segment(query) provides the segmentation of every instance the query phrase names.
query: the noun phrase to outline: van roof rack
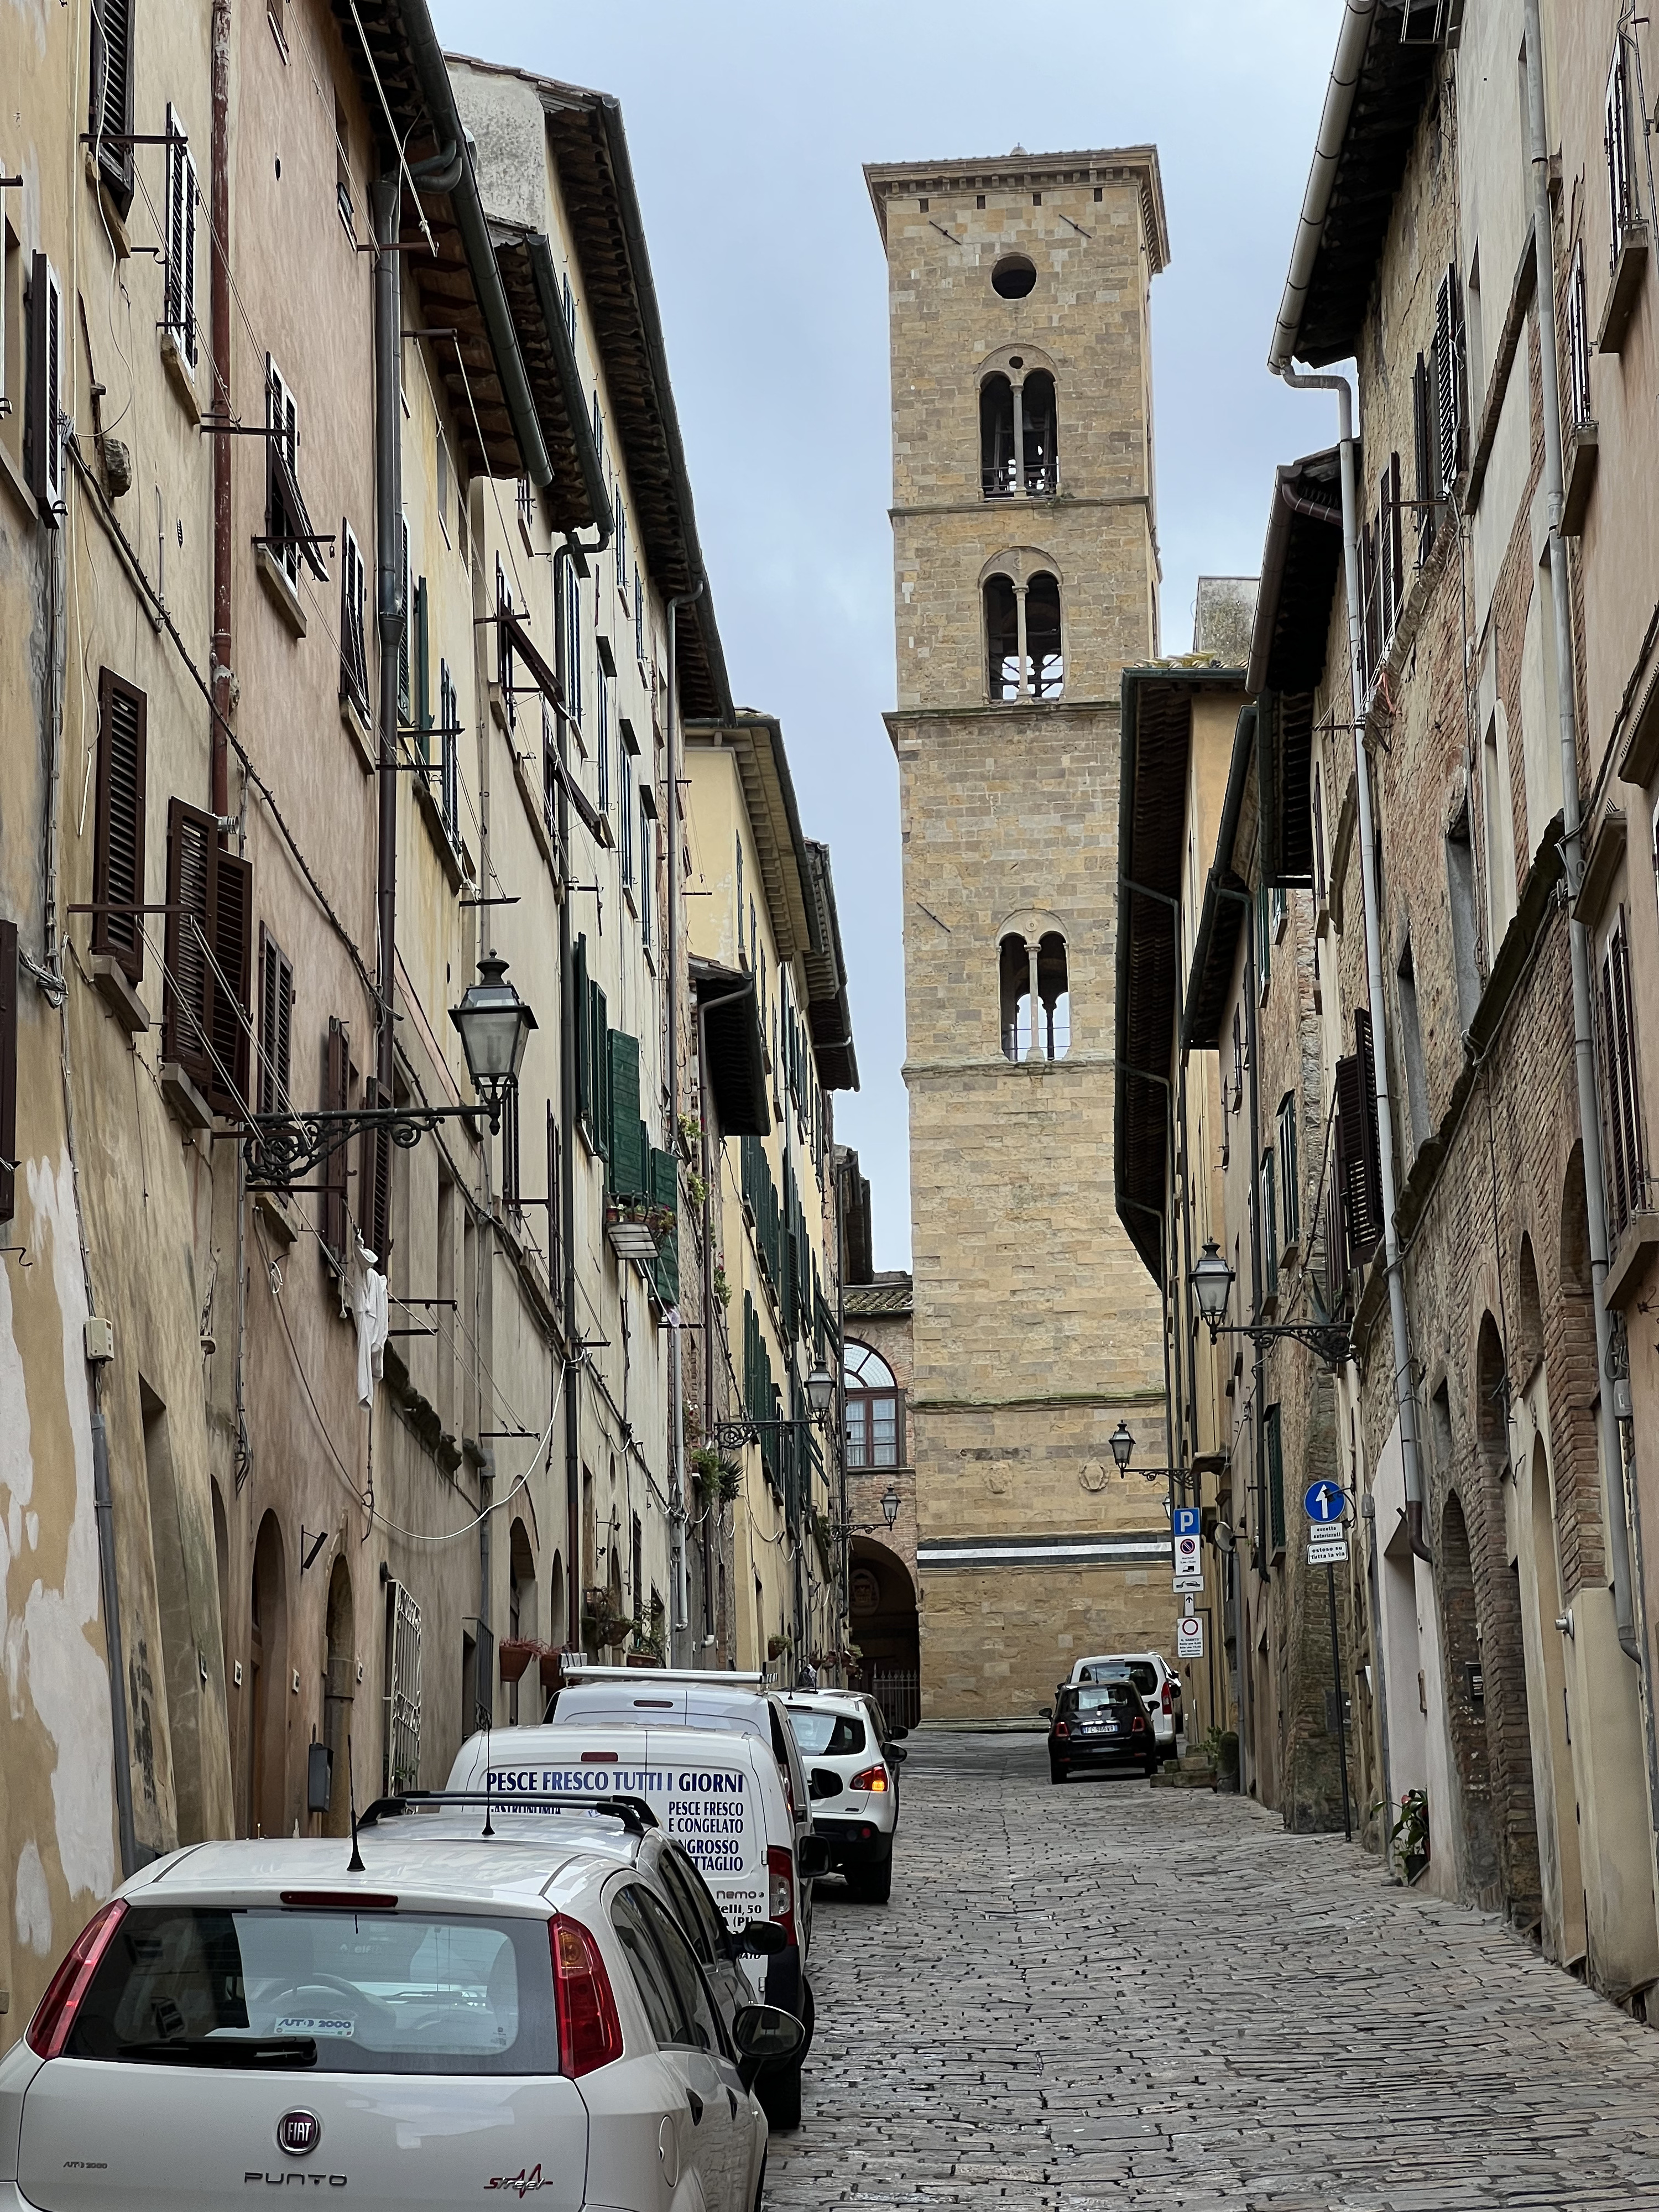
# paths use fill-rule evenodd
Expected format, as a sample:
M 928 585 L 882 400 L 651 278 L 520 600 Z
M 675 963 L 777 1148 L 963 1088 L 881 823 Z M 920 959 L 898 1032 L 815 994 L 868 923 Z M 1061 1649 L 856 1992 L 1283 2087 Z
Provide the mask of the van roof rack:
M 520 1813 L 575 1811 L 609 1814 L 619 1820 L 628 1833 L 639 1837 L 659 1826 L 656 1814 L 644 1798 L 627 1794 L 608 1795 L 602 1798 L 570 1793 L 523 1793 L 494 1790 L 459 1792 L 416 1790 L 378 1800 L 360 1817 L 359 1829 L 410 1813 L 458 1808 L 481 1808 Z
M 565 1681 L 591 1679 L 628 1681 L 646 1688 L 665 1682 L 754 1688 L 765 1686 L 765 1677 L 760 1673 L 738 1673 L 711 1669 L 651 1668 L 647 1668 L 584 1663 L 570 1664 L 567 1659 L 562 1671 Z

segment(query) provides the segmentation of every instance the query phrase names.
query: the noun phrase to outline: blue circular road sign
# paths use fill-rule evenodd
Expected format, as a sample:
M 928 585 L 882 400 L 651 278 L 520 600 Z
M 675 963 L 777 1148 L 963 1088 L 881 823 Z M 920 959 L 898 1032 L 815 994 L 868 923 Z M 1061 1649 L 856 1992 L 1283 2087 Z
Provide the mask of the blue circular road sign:
M 1345 1492 L 1335 1483 L 1322 1480 L 1311 1484 L 1305 1492 L 1304 1499 L 1304 1510 L 1310 1521 L 1316 1525 L 1332 1524 L 1340 1522 L 1344 1516 L 1346 1501 Z

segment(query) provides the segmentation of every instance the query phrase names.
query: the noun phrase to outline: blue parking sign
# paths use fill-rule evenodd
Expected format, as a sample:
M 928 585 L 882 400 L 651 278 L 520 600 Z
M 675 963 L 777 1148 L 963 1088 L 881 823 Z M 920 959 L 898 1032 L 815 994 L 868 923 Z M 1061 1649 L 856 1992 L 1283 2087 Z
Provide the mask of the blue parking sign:
M 1198 1508 L 1182 1506 L 1172 1509 L 1172 1529 L 1175 1535 L 1196 1536 L 1200 1532 L 1200 1513 Z

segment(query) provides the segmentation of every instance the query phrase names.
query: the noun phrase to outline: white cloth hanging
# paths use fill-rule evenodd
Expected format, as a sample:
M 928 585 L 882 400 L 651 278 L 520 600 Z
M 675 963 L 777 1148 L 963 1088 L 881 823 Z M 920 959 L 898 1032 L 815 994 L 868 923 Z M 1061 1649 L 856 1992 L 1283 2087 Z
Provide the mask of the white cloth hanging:
M 359 1405 L 372 1406 L 374 1382 L 382 1377 L 385 1346 L 387 1340 L 389 1319 L 387 1279 L 375 1268 L 377 1255 L 359 1242 L 350 1290 L 350 1304 L 357 1333 L 357 1383 Z

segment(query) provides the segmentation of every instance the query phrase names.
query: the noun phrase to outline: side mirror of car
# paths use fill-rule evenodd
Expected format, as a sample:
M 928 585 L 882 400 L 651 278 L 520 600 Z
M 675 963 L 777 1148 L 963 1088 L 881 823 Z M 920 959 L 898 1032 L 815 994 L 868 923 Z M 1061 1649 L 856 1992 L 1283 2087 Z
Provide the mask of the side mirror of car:
M 816 1837 L 803 1838 L 797 1843 L 796 1854 L 798 1874 L 803 1881 L 828 1873 L 830 1865 L 829 1846 L 823 1839 Z
M 769 1920 L 752 1920 L 732 1939 L 732 1950 L 738 1955 L 766 1956 L 778 1953 L 785 1948 L 787 1938 L 782 1923 Z
M 889 1740 L 892 1741 L 901 1741 L 908 1737 L 909 1731 L 907 1727 L 890 1727 L 888 1731 Z
M 1054 1717 L 1054 1708 L 1050 1706 L 1045 1706 L 1040 1710 L 1040 1717 L 1048 1721 L 1052 1721 Z
M 904 1747 L 890 1745 L 888 1754 L 890 1760 L 896 1765 L 903 1763 L 908 1757 L 908 1753 Z
M 782 2008 L 763 2005 L 749 2005 L 738 2009 L 732 2026 L 732 2041 L 740 2056 L 740 2074 L 747 2088 L 764 2068 L 791 2057 L 799 2050 L 805 2039 L 801 2022 Z
M 811 1771 L 809 1778 L 809 1795 L 813 1801 L 824 1799 L 842 1794 L 843 1785 L 841 1778 L 831 1770 L 824 1768 L 815 1768 Z

